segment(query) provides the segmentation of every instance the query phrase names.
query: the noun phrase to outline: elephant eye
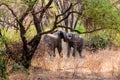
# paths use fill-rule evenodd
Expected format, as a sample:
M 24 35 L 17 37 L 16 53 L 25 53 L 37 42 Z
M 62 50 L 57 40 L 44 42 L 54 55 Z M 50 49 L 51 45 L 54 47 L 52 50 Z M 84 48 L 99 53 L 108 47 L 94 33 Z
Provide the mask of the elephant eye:
M 70 35 L 68 35 L 68 37 L 73 37 Z
M 71 39 L 72 37 L 73 36 L 68 34 L 68 39 Z

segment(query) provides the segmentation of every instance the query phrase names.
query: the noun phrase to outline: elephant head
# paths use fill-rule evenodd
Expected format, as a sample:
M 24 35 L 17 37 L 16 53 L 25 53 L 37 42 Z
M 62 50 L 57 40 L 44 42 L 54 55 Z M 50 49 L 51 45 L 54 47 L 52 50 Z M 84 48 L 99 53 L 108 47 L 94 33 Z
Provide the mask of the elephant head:
M 66 42 L 67 42 L 67 37 L 66 32 L 62 30 L 58 30 L 56 33 L 58 36 Z
M 73 48 L 73 56 L 75 56 L 76 51 L 78 51 L 80 56 L 83 56 L 81 54 L 83 46 L 83 38 L 77 34 L 71 33 L 73 32 L 68 32 L 70 33 L 66 33 L 65 38 L 65 39 L 68 44 L 67 48 L 68 46 L 68 50 L 67 53 L 68 57 L 69 57 L 71 49 L 72 46 Z
M 71 31 L 70 33 L 66 33 L 66 40 L 68 41 L 73 39 L 74 35 Z

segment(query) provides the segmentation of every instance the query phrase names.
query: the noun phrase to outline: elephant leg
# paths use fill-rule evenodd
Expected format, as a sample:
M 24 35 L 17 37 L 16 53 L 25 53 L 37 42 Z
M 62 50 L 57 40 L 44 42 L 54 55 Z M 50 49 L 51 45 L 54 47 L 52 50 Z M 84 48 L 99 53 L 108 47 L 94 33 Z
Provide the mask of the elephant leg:
M 63 54 L 61 54 L 62 50 L 62 45 L 63 44 L 59 43 L 57 48 L 58 50 L 59 56 L 62 57 L 63 57 Z
M 79 55 L 81 58 L 82 56 L 82 48 L 80 48 L 78 49 Z
M 48 52 L 49 56 L 51 56 L 51 52 L 50 51 Z
M 53 54 L 54 52 L 53 56 L 55 57 L 56 56 L 55 52 L 55 48 L 54 47 L 54 51 Z
M 61 54 L 62 48 L 63 47 L 58 46 L 60 47 L 57 47 L 59 54 L 60 57 L 63 57 L 63 54 Z
M 73 46 L 73 53 L 72 55 L 74 58 L 77 50 L 77 44 L 76 42 Z
M 48 53 L 51 57 L 52 55 L 52 47 L 50 45 L 48 49 Z
M 55 52 L 55 48 L 53 47 L 52 49 L 52 53 L 54 57 L 56 56 Z
M 71 47 L 68 42 L 67 49 L 67 57 L 71 57 L 70 56 Z
M 73 48 L 73 52 L 72 56 L 75 57 L 76 49 L 76 47 Z

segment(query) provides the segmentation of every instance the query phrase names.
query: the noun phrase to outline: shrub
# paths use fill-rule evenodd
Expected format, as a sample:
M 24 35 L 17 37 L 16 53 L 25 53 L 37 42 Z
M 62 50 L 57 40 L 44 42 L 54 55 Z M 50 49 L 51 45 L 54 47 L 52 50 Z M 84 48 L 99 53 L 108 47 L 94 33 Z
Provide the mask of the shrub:
M 109 42 L 108 40 L 98 35 L 97 36 L 93 36 L 89 37 L 89 43 L 88 47 L 94 51 L 98 50 L 99 49 L 104 49 L 108 46 Z
M 7 60 L 5 58 L 5 53 L 2 51 L 0 51 L 0 80 L 5 80 L 7 75 Z
M 115 5 L 110 1 L 112 0 L 83 0 L 82 2 L 82 6 L 83 12 L 82 10 L 81 20 L 85 28 L 85 31 L 95 31 L 97 29 L 102 29 L 100 30 L 102 34 L 99 35 L 102 36 L 103 39 L 109 38 L 111 41 L 112 42 L 115 44 L 120 45 L 120 21 L 119 23 L 120 19 L 120 8 L 116 6 L 118 5 L 117 4 Z M 98 31 L 95 34 L 100 32 Z M 114 38 L 113 39 L 113 40 L 110 39 Z M 96 45 L 98 43 L 97 41 Z
M 81 32 L 84 32 L 85 30 L 83 25 L 80 25 L 76 27 L 76 31 L 77 30 Z
M 5 44 L 7 44 L 7 37 L 5 35 L 5 30 L 2 30 L 2 36 L 0 36 L 0 48 L 1 50 L 5 48 Z

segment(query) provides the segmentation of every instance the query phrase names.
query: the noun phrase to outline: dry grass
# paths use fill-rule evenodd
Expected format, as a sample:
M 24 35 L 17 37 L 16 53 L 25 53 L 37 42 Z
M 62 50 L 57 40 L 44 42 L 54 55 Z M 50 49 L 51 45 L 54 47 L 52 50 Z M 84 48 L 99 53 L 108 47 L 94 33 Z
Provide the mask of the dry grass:
M 28 75 L 24 73 L 23 74 L 19 72 L 19 73 L 12 74 L 9 76 L 10 80 L 85 80 L 94 80 L 92 79 L 96 80 L 98 79 L 105 80 L 103 79 L 112 80 L 119 80 L 120 70 L 120 49 L 116 50 L 110 49 L 112 50 L 107 49 L 103 50 L 100 50 L 95 53 L 91 54 L 89 51 L 83 50 L 83 56 L 85 57 L 81 58 L 78 55 L 78 53 L 75 58 L 71 56 L 68 59 L 66 56 L 66 49 L 65 44 L 63 45 L 64 49 L 62 53 L 64 54 L 63 58 L 60 58 L 57 51 L 56 52 L 57 56 L 55 57 L 50 57 L 47 52 L 48 51 L 49 51 L 47 47 L 43 44 L 45 43 L 41 43 L 38 47 L 38 48 L 33 58 L 32 63 L 32 67 L 30 69 L 30 75 Z M 17 75 L 18 76 L 21 76 L 17 78 L 19 79 L 16 79 Z M 22 77 L 23 76 L 25 77 Z

